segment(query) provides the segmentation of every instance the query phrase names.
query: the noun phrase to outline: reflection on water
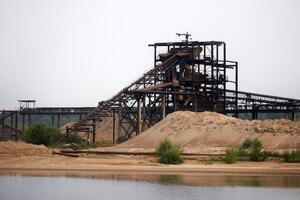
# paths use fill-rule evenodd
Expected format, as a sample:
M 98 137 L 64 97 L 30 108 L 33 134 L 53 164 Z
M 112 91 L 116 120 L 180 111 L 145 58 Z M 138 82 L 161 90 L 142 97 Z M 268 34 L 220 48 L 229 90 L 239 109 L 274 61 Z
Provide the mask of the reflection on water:
M 50 177 L 53 176 L 76 177 L 80 177 L 94 179 L 102 179 L 125 180 L 145 181 L 150 182 L 157 182 L 163 184 L 190 185 L 188 186 L 244 186 L 267 187 L 287 187 L 300 188 L 300 176 L 282 176 L 278 175 L 270 176 L 259 176 L 251 175 L 245 176 L 217 174 L 213 173 L 198 173 L 170 174 L 163 174 L 152 172 L 128 172 L 84 171 L 78 170 L 74 171 L 70 170 L 66 171 L 56 170 L 37 170 L 39 171 L 31 170 L 0 170 L 0 176 L 6 176 L 4 175 L 15 176 L 46 176 Z
M 77 199 L 84 200 L 90 200 L 94 199 L 109 200 L 115 199 L 122 200 L 157 200 L 161 199 L 166 200 L 196 199 L 209 200 L 213 200 L 217 199 L 224 200 L 269 200 L 299 200 L 300 192 L 299 188 L 268 187 L 238 186 L 203 186 L 196 185 L 192 186 L 180 185 L 190 178 L 183 176 L 162 175 L 157 177 L 156 181 L 150 182 L 133 180 L 108 179 L 102 179 L 97 176 L 97 179 L 56 176 L 50 177 L 16 176 L 0 176 L 0 200 L 41 200 L 73 200 Z M 229 178 L 229 183 L 236 183 L 236 179 Z M 253 183 L 257 184 L 260 179 L 253 179 L 258 181 Z M 210 180 L 207 176 L 204 180 Z M 217 180 L 228 180 L 226 178 Z
M 184 182 L 183 175 L 158 175 L 158 179 L 156 180 L 160 183 L 165 184 L 184 184 Z

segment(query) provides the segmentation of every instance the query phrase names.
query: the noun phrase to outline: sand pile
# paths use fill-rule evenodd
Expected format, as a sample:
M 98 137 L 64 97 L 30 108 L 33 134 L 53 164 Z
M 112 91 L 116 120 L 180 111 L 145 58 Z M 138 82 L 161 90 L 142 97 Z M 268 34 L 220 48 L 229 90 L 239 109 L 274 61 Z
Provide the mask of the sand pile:
M 65 124 L 59 128 L 59 130 L 62 134 L 66 134 L 66 127 L 71 127 L 77 122 L 70 122 L 66 124 Z
M 96 128 L 96 141 L 112 141 L 113 139 L 113 118 L 111 117 L 106 117 L 108 118 L 104 118 L 102 122 L 97 123 Z
M 30 144 L 23 142 L 18 142 L 7 141 L 3 142 L 0 142 L 0 156 L 10 155 L 21 156 L 38 155 L 42 155 L 51 154 L 52 151 L 43 145 L 38 145 Z
M 155 148 L 159 141 L 166 137 L 170 138 L 174 142 L 180 145 L 186 149 L 202 149 L 216 147 L 237 147 L 247 138 L 257 138 L 262 142 L 265 149 L 273 150 L 284 149 L 293 149 L 300 148 L 300 123 L 282 119 L 283 120 L 253 120 L 253 121 L 237 119 L 213 112 L 206 112 L 198 113 L 186 111 L 179 111 L 169 114 L 166 118 L 144 132 L 143 133 L 124 143 L 116 146 L 116 148 L 133 148 L 140 149 Z
M 112 141 L 113 135 L 113 121 L 112 117 L 106 117 L 108 118 L 104 118 L 103 121 L 97 123 L 96 128 L 96 141 Z M 77 122 L 70 122 L 60 127 L 59 129 L 62 134 L 66 134 L 66 126 L 71 127 Z M 86 134 L 84 133 L 78 133 L 84 138 L 86 138 Z

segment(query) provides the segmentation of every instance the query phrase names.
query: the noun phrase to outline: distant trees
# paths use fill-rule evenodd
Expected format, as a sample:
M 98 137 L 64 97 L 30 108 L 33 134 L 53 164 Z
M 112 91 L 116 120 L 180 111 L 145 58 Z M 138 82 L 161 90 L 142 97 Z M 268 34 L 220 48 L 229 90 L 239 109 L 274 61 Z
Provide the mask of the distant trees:
M 22 137 L 22 138 L 25 142 L 40 145 L 42 144 L 49 147 L 50 146 L 54 145 L 57 141 L 63 137 L 58 128 L 49 127 L 48 125 L 44 124 L 35 124 L 30 127 L 30 128 L 26 129 Z M 64 144 L 71 144 L 70 148 L 82 148 L 87 146 L 86 142 L 76 133 L 73 133 L 64 138 L 65 139 L 61 142 Z
M 42 144 L 46 146 L 50 146 L 52 145 L 62 136 L 57 128 L 53 128 L 48 126 L 45 124 L 35 124 L 30 127 L 31 128 L 26 129 L 23 135 L 23 137 L 22 139 L 26 142 L 39 145 Z

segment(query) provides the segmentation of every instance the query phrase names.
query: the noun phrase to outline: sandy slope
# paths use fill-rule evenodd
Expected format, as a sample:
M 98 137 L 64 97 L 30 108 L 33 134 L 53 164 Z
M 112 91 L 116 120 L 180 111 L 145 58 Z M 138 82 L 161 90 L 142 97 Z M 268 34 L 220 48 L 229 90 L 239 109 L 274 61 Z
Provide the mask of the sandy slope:
M 3 142 L 0 142 L 0 155 L 1 157 L 10 156 L 16 157 L 19 156 L 27 156 L 36 155 L 34 156 L 43 155 L 50 155 L 52 154 L 52 150 L 43 145 L 35 145 L 23 142 L 18 142 L 7 141 Z
M 116 146 L 115 148 L 134 148 L 151 149 L 155 148 L 159 141 L 166 137 L 170 138 L 174 142 L 185 148 L 185 150 L 197 150 L 213 148 L 218 148 L 237 147 L 247 138 L 257 138 L 262 142 L 265 149 L 274 150 L 283 150 L 300 148 L 300 123 L 282 119 L 280 120 L 253 120 L 253 121 L 237 119 L 213 112 L 206 112 L 198 113 L 186 111 L 179 111 L 170 114 L 163 120 L 136 137 L 122 144 Z
M 104 141 L 102 140 L 108 141 L 106 140 L 112 141 L 113 139 L 113 121 L 112 117 L 106 117 L 108 118 L 104 118 L 102 122 L 97 123 L 96 130 L 96 141 Z
M 104 118 L 104 120 L 100 122 L 97 123 L 96 128 L 96 141 L 111 141 L 112 143 L 113 133 L 113 124 L 112 117 L 106 117 L 108 118 Z M 70 127 L 76 122 L 70 122 L 60 127 L 59 129 L 62 134 L 65 134 L 66 132 L 66 126 Z M 81 134 L 83 138 L 86 138 L 86 134 L 84 133 L 78 133 Z

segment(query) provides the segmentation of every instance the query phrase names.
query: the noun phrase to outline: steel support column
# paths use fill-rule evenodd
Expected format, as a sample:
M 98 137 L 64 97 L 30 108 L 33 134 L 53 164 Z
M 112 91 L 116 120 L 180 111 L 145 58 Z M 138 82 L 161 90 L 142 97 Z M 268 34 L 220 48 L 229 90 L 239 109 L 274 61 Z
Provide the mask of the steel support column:
M 60 126 L 60 114 L 58 114 L 57 117 L 58 121 L 57 122 L 58 129 Z
M 162 118 L 164 119 L 166 115 L 166 98 L 164 94 L 161 96 L 162 100 L 162 104 L 161 102 L 162 110 Z
M 31 125 L 31 116 L 32 115 L 28 114 L 28 126 L 30 129 Z
M 226 77 L 227 73 L 226 75 L 226 44 L 224 41 L 223 46 L 223 64 L 224 64 L 223 66 L 224 70 L 223 75 L 224 73 L 224 84 L 223 88 L 224 92 L 223 90 L 224 95 L 224 99 L 223 106 L 224 106 L 223 109 L 225 114 L 226 108 L 226 99 L 227 101 L 226 96 L 226 81 L 227 83 Z
M 13 127 L 14 122 L 13 119 L 14 121 L 13 115 L 13 113 L 10 117 L 10 126 Z
M 54 117 L 56 116 L 52 115 L 51 118 L 51 124 L 53 128 L 54 126 Z
M 96 135 L 96 124 L 94 120 L 92 128 L 93 129 L 92 132 L 92 143 L 94 144 L 95 143 Z
M 2 120 L 1 121 L 1 125 L 4 125 L 4 122 L 5 118 L 4 120 L 5 112 L 6 111 L 2 111 L 2 116 L 1 114 Z
M 137 135 L 141 133 L 142 131 L 141 116 L 141 99 L 140 96 L 137 100 Z
M 115 143 L 116 129 L 116 113 L 114 109 L 113 112 L 113 140 L 112 138 L 113 144 Z
M 238 118 L 238 64 L 236 61 L 236 67 L 235 71 L 236 69 L 235 73 L 236 75 L 235 82 L 235 108 L 236 110 L 235 117 Z
M 18 112 L 15 112 L 15 127 L 17 130 L 18 126 Z
M 292 112 L 292 115 L 291 120 L 294 121 L 296 120 L 296 117 L 295 112 Z
M 25 116 L 26 115 L 22 114 L 22 132 L 24 132 L 25 128 Z
M 122 129 L 121 125 L 122 111 L 122 107 L 120 102 L 120 105 L 118 109 L 118 124 L 117 122 L 118 128 L 118 137 L 122 136 L 121 135 L 121 131 Z

